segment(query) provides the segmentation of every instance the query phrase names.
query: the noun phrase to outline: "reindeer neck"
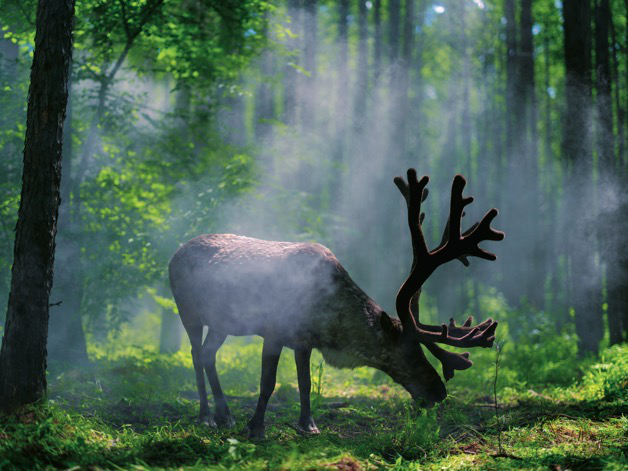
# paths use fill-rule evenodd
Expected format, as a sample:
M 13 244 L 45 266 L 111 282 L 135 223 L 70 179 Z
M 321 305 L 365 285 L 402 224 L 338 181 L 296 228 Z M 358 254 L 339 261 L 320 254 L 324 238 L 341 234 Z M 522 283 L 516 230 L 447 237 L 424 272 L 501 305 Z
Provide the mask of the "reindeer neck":
M 383 311 L 381 307 L 365 295 L 358 303 L 354 302 L 343 309 L 337 311 L 335 322 L 329 324 L 328 334 L 319 348 L 324 356 L 326 362 L 333 366 L 340 368 L 353 368 L 363 366 L 367 366 L 380 369 L 389 362 L 389 356 L 386 347 L 380 321 Z

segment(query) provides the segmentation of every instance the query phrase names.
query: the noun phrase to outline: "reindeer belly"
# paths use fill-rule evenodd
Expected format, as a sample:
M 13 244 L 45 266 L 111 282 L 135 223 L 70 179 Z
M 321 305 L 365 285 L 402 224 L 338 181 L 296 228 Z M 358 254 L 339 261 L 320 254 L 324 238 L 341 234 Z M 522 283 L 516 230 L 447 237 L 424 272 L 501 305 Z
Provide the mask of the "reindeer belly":
M 212 275 L 199 291 L 198 309 L 202 314 L 203 323 L 215 331 L 234 336 L 251 335 L 270 336 L 283 339 L 286 344 L 301 343 L 312 334 L 314 312 L 319 303 L 313 297 L 312 289 L 281 277 L 263 276 L 223 277 Z

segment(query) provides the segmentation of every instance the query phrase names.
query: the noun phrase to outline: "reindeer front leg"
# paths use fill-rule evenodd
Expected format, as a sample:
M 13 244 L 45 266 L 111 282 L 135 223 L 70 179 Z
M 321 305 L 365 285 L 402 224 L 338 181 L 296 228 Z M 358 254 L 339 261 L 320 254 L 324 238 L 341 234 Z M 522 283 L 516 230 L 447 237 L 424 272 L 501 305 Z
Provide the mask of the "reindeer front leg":
M 270 398 L 275 388 L 277 367 L 283 345 L 276 340 L 265 338 L 263 346 L 262 359 L 262 372 L 260 386 L 260 394 L 255 412 L 248 424 L 249 432 L 249 438 L 256 439 L 264 439 L 264 418 L 267 405 Z
M 310 360 L 312 349 L 294 349 L 297 370 L 299 391 L 300 395 L 301 409 L 298 425 L 299 430 L 305 433 L 316 434 L 320 433 L 311 415 L 310 404 L 311 381 L 310 372 Z

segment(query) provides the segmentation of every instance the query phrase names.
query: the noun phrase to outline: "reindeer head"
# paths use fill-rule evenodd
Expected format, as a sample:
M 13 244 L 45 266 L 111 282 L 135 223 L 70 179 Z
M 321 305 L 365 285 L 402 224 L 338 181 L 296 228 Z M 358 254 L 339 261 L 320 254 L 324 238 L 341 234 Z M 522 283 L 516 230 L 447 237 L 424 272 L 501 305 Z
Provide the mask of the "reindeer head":
M 425 345 L 432 354 L 441 361 L 445 380 L 452 379 L 455 370 L 463 370 L 472 366 L 468 352 L 457 354 L 442 349 L 436 343 L 441 343 L 458 347 L 492 347 L 498 323 L 491 319 L 472 327 L 473 320 L 470 316 L 462 326 L 457 326 L 452 317 L 448 325 L 434 326 L 422 324 L 419 319 L 419 298 L 422 286 L 427 279 L 439 266 L 455 259 L 460 260 L 465 266 L 469 265 L 467 257 L 472 256 L 495 261 L 496 256 L 480 248 L 479 243 L 486 240 L 498 241 L 504 239 L 504 233 L 491 228 L 490 223 L 499 212 L 492 208 L 480 221 L 461 234 L 461 221 L 464 207 L 473 201 L 472 197 L 463 198 L 462 193 L 467 181 L 459 174 L 454 178 L 451 191 L 450 214 L 440 244 L 433 251 L 428 249 L 422 230 L 422 225 L 425 215 L 421 211 L 421 203 L 428 197 L 426 186 L 429 180 L 426 175 L 419 181 L 415 170 L 410 168 L 407 173 L 408 182 L 397 176 L 394 181 L 407 202 L 409 224 L 414 255 L 411 273 L 401 287 L 396 298 L 396 308 L 400 323 L 393 322 L 384 312 L 381 317 L 382 329 L 396 346 L 394 350 L 395 364 L 387 373 L 410 393 L 414 399 L 426 405 L 443 400 L 446 396 L 446 389 L 440 378 L 423 353 L 421 344 Z
M 404 330 L 401 324 L 398 320 L 391 318 L 383 311 L 380 318 L 381 327 L 384 335 L 388 353 L 387 363 L 381 369 L 387 373 L 394 381 L 404 387 L 415 401 L 422 407 L 430 407 L 444 399 L 447 394 L 446 388 L 437 372 L 427 359 L 424 354 L 420 343 L 412 333 Z

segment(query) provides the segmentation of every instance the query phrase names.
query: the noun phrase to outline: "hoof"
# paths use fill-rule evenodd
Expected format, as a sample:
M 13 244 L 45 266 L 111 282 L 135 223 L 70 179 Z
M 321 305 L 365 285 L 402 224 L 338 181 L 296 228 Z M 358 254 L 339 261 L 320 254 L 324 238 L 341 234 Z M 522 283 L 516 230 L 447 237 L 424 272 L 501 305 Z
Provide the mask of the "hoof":
M 216 416 L 216 420 L 219 426 L 221 427 L 228 428 L 232 428 L 236 425 L 236 421 L 235 420 L 231 414 L 224 416 Z
M 265 431 L 264 427 L 256 428 L 250 428 L 249 426 L 248 438 L 255 441 L 262 440 L 265 438 Z
M 199 416 L 199 422 L 203 425 L 207 426 L 211 428 L 217 428 L 217 424 L 215 418 L 210 414 L 206 414 Z
M 320 434 L 320 430 L 318 428 L 315 424 L 313 420 L 310 419 L 308 422 L 301 423 L 301 422 L 297 424 L 297 429 L 300 433 L 310 435 L 316 435 Z

